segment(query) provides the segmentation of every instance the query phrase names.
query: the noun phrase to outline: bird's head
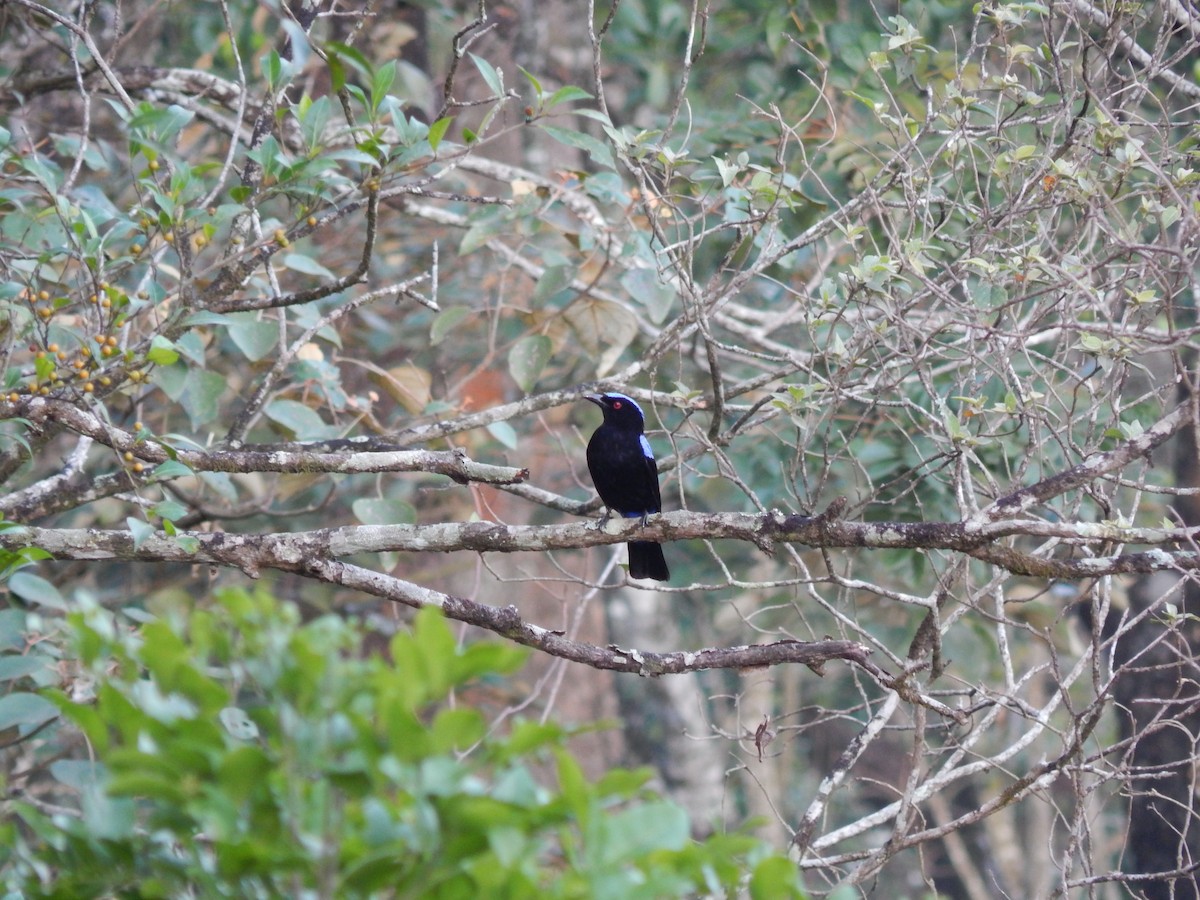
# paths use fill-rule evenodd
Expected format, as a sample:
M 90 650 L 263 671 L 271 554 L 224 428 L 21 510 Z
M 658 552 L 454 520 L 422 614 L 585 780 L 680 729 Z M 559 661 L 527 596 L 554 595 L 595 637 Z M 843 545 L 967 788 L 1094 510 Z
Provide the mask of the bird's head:
M 605 423 L 624 428 L 641 432 L 644 426 L 644 414 L 638 403 L 626 395 L 618 393 L 605 393 L 603 394 L 586 394 L 584 398 L 600 406 L 603 412 Z

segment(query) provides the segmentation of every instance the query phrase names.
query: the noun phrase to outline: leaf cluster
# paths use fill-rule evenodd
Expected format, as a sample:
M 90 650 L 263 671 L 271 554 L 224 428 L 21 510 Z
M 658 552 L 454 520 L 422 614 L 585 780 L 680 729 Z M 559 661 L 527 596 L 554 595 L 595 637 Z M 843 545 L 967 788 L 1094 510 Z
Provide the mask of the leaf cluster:
M 137 621 L 97 607 L 70 615 L 67 626 L 79 663 L 63 686 L 9 694 L 0 708 L 4 728 L 30 728 L 14 708 L 21 697 L 58 713 L 40 754 L 57 747 L 47 787 L 63 799 L 55 812 L 27 801 L 12 804 L 0 826 L 7 837 L 0 882 L 26 896 L 209 896 L 468 897 L 472 896 L 659 897 L 735 891 L 749 872 L 755 897 L 797 896 L 794 869 L 751 838 L 731 833 L 693 842 L 687 814 L 645 788 L 649 772 L 614 769 L 593 781 L 564 746 L 569 734 L 560 727 L 522 720 L 499 732 L 466 696 L 495 689 L 524 663 L 525 652 L 497 642 L 460 646 L 436 609 L 419 612 L 410 629 L 393 635 L 384 653 L 362 654 L 364 627 L 344 618 L 324 617 L 305 623 L 263 591 L 225 589 L 210 609 L 183 607 Z M 17 655 L 9 634 L 0 663 L 6 682 L 26 680 L 38 655 Z

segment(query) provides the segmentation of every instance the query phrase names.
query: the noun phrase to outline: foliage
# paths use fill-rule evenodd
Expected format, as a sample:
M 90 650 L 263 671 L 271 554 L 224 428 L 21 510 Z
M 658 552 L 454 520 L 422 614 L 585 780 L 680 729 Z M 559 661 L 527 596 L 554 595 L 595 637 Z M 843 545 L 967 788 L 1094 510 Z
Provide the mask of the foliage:
M 0 63 L 0 568 L 14 607 L 0 612 L 0 646 L 9 648 L 0 726 L 17 731 L 14 757 L 58 720 L 41 687 L 109 655 L 120 665 L 95 708 L 157 733 L 166 723 L 116 687 L 144 667 L 205 715 L 167 768 L 139 767 L 146 749 L 78 714 L 97 753 L 123 740 L 103 777 L 178 801 L 169 809 L 104 795 L 130 829 L 190 828 L 191 878 L 300 871 L 302 841 L 265 862 L 247 837 L 220 866 L 218 840 L 242 820 L 298 834 L 281 804 L 295 793 L 345 797 L 337 815 L 369 824 L 365 796 L 400 797 L 398 774 L 366 767 L 409 746 L 451 756 L 464 784 L 507 784 L 487 713 L 470 703 L 418 717 L 438 692 L 362 726 L 378 744 L 346 773 L 302 768 L 282 787 L 252 776 L 268 751 L 231 733 L 242 722 L 285 758 L 284 741 L 251 703 L 269 672 L 221 686 L 223 606 L 208 608 L 210 568 L 259 577 L 323 624 L 274 652 L 298 686 L 333 665 L 387 671 L 326 615 L 371 600 L 428 608 L 542 652 L 528 704 L 620 694 L 631 739 L 699 822 L 759 813 L 816 889 L 855 890 L 886 876 L 964 896 L 1072 894 L 1144 865 L 1142 882 L 1185 879 L 1194 844 L 1188 744 L 1167 763 L 1141 752 L 1194 729 L 1180 698 L 1197 642 L 1194 376 L 1197 369 L 1197 24 L 1186 4 L 896 3 L 627 1 L 580 16 L 577 4 L 539 3 L 537 18 L 481 2 L 319 10 L 315 4 L 218 0 L 176 17 L 149 0 L 58 8 L 28 0 L 4 3 Z M 590 420 L 574 401 L 596 388 L 619 388 L 642 402 L 662 467 L 666 513 L 644 525 L 678 574 L 652 605 L 610 577 L 623 536 L 596 528 L 581 457 Z M 560 759 L 560 802 L 457 810 L 521 832 L 487 842 L 486 853 L 512 861 L 526 845 L 587 870 L 593 803 L 631 799 L 634 788 L 579 794 Z M 32 836 L 71 855 L 38 878 L 71 877 L 71 861 L 106 848 L 104 833 L 55 825 Z M 186 629 L 166 616 L 101 634 L 102 609 L 154 610 L 182 589 L 198 603 Z M 205 792 L 225 787 L 222 764 L 245 789 L 245 808 L 209 810 Z M 1116 837 L 1153 819 L 1166 835 L 1122 856 Z M 366 700 L 331 681 L 320 686 L 345 717 Z M 668 852 L 644 877 L 682 878 L 692 864 Z M 71 645 L 64 620 L 96 606 L 77 626 L 100 636 Z M 691 691 L 638 676 L 677 672 Z M 451 684 L 433 662 L 414 683 Z M 710 862 L 745 848 L 715 843 Z M 295 820 L 325 836 L 332 820 Z M 1148 864 L 1153 844 L 1180 852 Z M 24 604 L 41 619 L 30 637 Z
M 23 896 L 429 896 L 659 897 L 734 891 L 749 871 L 755 897 L 797 896 L 794 869 L 751 838 L 728 834 L 692 842 L 686 812 L 646 790 L 647 773 L 615 769 L 592 782 L 565 748 L 562 728 L 525 721 L 497 734 L 480 711 L 453 699 L 518 668 L 527 654 L 495 642 L 460 646 L 434 608 L 423 611 L 388 643 L 387 655 L 362 656 L 363 626 L 337 616 L 300 623 L 294 610 L 262 592 L 224 589 L 210 609 L 180 608 L 140 622 L 96 607 L 69 615 L 67 629 L 79 662 L 65 688 L 7 697 L 49 698 L 86 741 L 72 741 L 73 727 L 56 727 L 44 737 L 59 795 L 79 798 L 79 811 L 42 803 L 17 802 L 9 808 L 3 882 Z M 5 662 L 31 658 L 8 654 Z M 553 771 L 553 787 L 541 783 Z

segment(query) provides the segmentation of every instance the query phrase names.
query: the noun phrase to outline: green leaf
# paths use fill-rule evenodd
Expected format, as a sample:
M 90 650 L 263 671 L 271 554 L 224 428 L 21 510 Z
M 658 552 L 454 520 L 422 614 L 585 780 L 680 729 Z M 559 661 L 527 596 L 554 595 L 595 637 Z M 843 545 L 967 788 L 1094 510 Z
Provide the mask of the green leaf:
M 56 367 L 55 360 L 51 355 L 47 355 L 36 358 L 34 364 L 36 377 L 39 382 L 49 380 Z
M 232 796 L 246 798 L 264 790 L 272 771 L 275 767 L 273 761 L 261 748 L 251 745 L 236 746 L 219 764 L 218 775 L 219 783 Z M 254 740 L 249 737 L 242 740 Z
M 187 507 L 175 500 L 165 500 L 156 504 L 150 508 L 150 512 L 162 519 L 172 521 L 183 517 L 188 511 Z
M 441 710 L 436 717 L 430 729 L 430 748 L 432 752 L 451 752 L 465 750 L 483 738 L 487 731 L 487 723 L 478 710 L 465 707 Z
M 277 323 L 262 320 L 253 312 L 238 312 L 228 314 L 227 330 L 232 341 L 250 362 L 257 362 L 276 349 L 280 336 L 280 330 Z
M 59 710 L 53 703 L 37 694 L 25 692 L 14 692 L 0 698 L 0 731 L 19 725 L 24 732 L 42 725 L 58 716 Z
M 170 480 L 176 478 L 193 476 L 195 473 L 189 466 L 177 460 L 168 460 L 154 467 L 151 473 L 154 479 L 159 481 Z
M 29 655 L 8 655 L 0 656 L 0 682 L 14 681 L 51 668 L 52 663 L 47 657 L 37 654 Z
M 127 525 L 134 536 L 134 546 L 135 550 L 140 548 L 149 537 L 153 536 L 156 530 L 153 526 L 146 522 L 129 516 L 126 520 Z
M 29 571 L 18 571 L 11 576 L 8 582 L 8 586 L 12 593 L 29 603 L 63 611 L 68 607 L 66 601 L 56 587 L 45 579 Z
M 171 401 L 180 402 L 187 387 L 192 371 L 182 365 L 175 365 L 171 366 L 160 367 L 153 372 L 151 378 L 152 383 L 158 386 L 167 396 Z
M 306 275 L 325 278 L 332 280 L 336 279 L 335 274 L 315 259 L 309 256 L 297 253 L 290 253 L 283 256 L 281 260 L 282 264 L 288 268 Z
M 474 311 L 470 308 L 465 306 L 452 306 L 444 309 L 435 317 L 430 330 L 430 343 L 436 346 L 442 342 L 448 334 L 455 330 L 457 326 L 472 315 Z
M 213 312 L 206 310 L 201 310 L 189 314 L 183 321 L 182 325 L 189 328 L 195 326 L 214 325 L 223 326 L 229 323 L 229 316 L 226 314 Z
M 281 82 L 283 65 L 281 58 L 277 51 L 273 50 L 265 56 L 262 65 L 267 78 L 269 88 L 273 91 L 279 87 Z
M 528 657 L 529 651 L 524 648 L 498 643 L 479 642 L 468 646 L 457 657 L 453 668 L 455 680 L 459 682 L 485 676 L 510 674 L 518 670 Z
M 226 378 L 218 373 L 193 368 L 188 373 L 183 392 L 181 403 L 187 412 L 193 429 L 198 429 L 216 420 L 220 410 L 218 401 L 228 386 Z
M 532 86 L 536 94 L 540 97 L 544 92 L 540 81 L 531 73 L 522 66 L 518 66 L 519 71 L 525 76 Z
M 316 411 L 297 401 L 285 399 L 278 399 L 273 401 L 266 407 L 265 412 L 268 418 L 292 432 L 296 440 L 322 440 L 337 436 L 338 430 L 324 422 Z
M 383 100 L 387 95 L 395 80 L 396 72 L 396 62 L 393 58 L 376 70 L 372 78 L 371 97 L 371 107 L 373 112 L 378 110 Z
M 179 358 L 179 354 L 173 342 L 161 335 L 156 335 L 152 340 L 145 358 L 150 362 L 160 366 L 169 366 L 175 363 Z
M 528 335 L 516 343 L 511 349 L 508 356 L 509 371 L 516 383 L 527 393 L 532 391 L 541 373 L 551 358 L 553 344 L 549 337 L 542 335 Z
M 563 318 L 570 324 L 573 334 L 588 355 L 597 358 L 597 371 L 604 372 L 612 366 L 616 358 L 637 336 L 637 318 L 631 310 L 618 302 L 582 295 L 564 311 Z
M 81 792 L 102 784 L 107 776 L 107 771 L 104 765 L 91 760 L 81 760 L 57 759 L 49 767 L 50 774 L 59 782 Z
M 336 53 L 329 52 L 327 56 L 327 64 L 329 69 L 331 82 L 331 87 L 334 93 L 340 92 L 346 83 L 346 76 L 345 69 Z
M 571 755 L 560 748 L 556 748 L 555 753 L 559 787 L 563 798 L 573 810 L 581 827 L 588 825 L 590 806 L 589 799 L 590 791 L 587 779 L 579 763 Z
M 488 432 L 503 445 L 510 450 L 516 450 L 519 442 L 517 434 L 514 428 L 507 422 L 500 421 L 491 423 L 487 427 Z
M 544 108 L 548 110 L 561 103 L 579 100 L 588 100 L 592 99 L 592 95 L 579 87 L 569 85 L 559 88 L 545 101 Z
M 454 120 L 449 117 L 444 117 L 434 122 L 430 127 L 427 139 L 432 150 L 436 152 L 450 125 Z
M 611 149 L 607 144 L 590 135 L 553 126 L 542 123 L 537 126 L 553 138 L 561 143 L 587 152 L 594 163 L 613 169 L 617 168 Z
M 310 151 L 315 151 L 320 145 L 324 137 L 325 130 L 332 113 L 331 103 L 328 96 L 323 96 L 314 101 L 308 102 L 310 98 L 304 96 L 299 105 L 302 131 L 305 142 Z
M 782 856 L 771 856 L 756 864 L 750 879 L 749 888 L 751 900 L 782 900 L 787 897 L 802 900 L 805 895 L 800 886 L 795 863 Z
M 661 324 L 666 321 L 675 302 L 677 291 L 668 284 L 664 284 L 655 270 L 648 268 L 632 268 L 624 273 L 619 281 L 632 298 L 644 306 L 651 321 L 656 324 Z
M 180 808 L 185 808 L 189 799 L 177 780 L 154 772 L 143 772 L 134 770 L 112 776 L 108 784 L 108 795 L 114 797 L 138 797 Z
M 552 265 L 546 267 L 539 278 L 534 291 L 533 298 L 534 305 L 542 305 L 556 294 L 570 286 L 576 274 L 576 267 L 569 265 Z
M 553 723 L 543 723 L 527 720 L 519 720 L 513 725 L 506 750 L 516 754 L 525 754 L 555 744 L 563 738 L 563 731 L 561 727 Z
M 690 825 L 686 812 L 672 801 L 660 800 L 637 805 L 606 816 L 602 819 L 606 829 L 608 840 L 602 842 L 602 864 L 616 865 L 651 850 L 678 850 L 684 847 L 690 839 Z
M 190 535 L 179 535 L 175 537 L 175 542 L 185 553 L 194 554 L 199 551 L 201 545 L 199 539 Z
M 473 222 L 464 235 L 460 243 L 459 252 L 464 255 L 468 254 L 479 248 L 498 235 L 506 234 L 512 230 L 512 223 L 502 216 L 489 216 Z
M 25 645 L 25 635 L 28 629 L 26 612 L 21 609 L 8 608 L 0 610 L 0 649 L 21 650 Z
M 492 92 L 494 98 L 502 97 L 505 92 L 501 73 L 486 60 L 473 53 L 469 53 L 472 60 L 488 87 Z

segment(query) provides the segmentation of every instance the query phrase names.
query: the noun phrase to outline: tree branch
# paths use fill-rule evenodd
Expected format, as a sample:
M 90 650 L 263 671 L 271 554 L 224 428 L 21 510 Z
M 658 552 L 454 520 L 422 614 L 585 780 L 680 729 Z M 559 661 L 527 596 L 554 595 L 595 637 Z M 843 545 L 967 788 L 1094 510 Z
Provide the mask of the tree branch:
M 57 399 L 31 397 L 19 401 L 20 414 L 37 426 L 52 421 L 123 453 L 128 452 L 138 459 L 155 464 L 176 460 L 196 471 L 243 473 L 258 472 L 303 473 L 323 472 L 345 474 L 389 472 L 423 472 L 445 475 L 460 483 L 476 481 L 497 484 L 511 484 L 526 481 L 530 470 L 489 465 L 472 461 L 462 451 L 376 450 L 364 452 L 316 452 L 297 449 L 236 449 L 192 450 L 175 448 L 151 439 L 146 439 L 105 422 L 94 414 Z
M 705 514 L 681 511 L 656 515 L 644 527 L 635 519 L 610 518 L 602 530 L 589 522 L 544 526 L 517 526 L 488 521 L 450 522 L 422 525 L 371 525 L 334 527 L 301 532 L 259 533 L 157 532 L 135 543 L 133 534 L 127 530 L 60 529 L 23 526 L 0 533 L 0 547 L 12 549 L 36 545 L 62 560 L 111 558 L 155 562 L 210 563 L 235 567 L 255 576 L 263 568 L 293 570 L 301 560 L 327 559 L 377 552 L 541 552 L 583 548 L 625 542 L 632 538 L 661 541 L 730 539 L 751 542 L 769 554 L 776 544 L 799 544 L 817 548 L 943 550 L 963 552 L 1016 574 L 1069 579 L 1113 574 L 1200 570 L 1200 554 L 1190 550 L 1160 549 L 1101 557 L 1047 559 L 993 543 L 999 537 L 1021 533 L 1022 522 L 997 523 L 989 532 L 969 531 L 964 523 L 844 522 L 817 517 L 735 513 Z M 1110 525 L 1099 542 L 1128 542 L 1120 536 L 1127 531 L 1139 538 L 1155 537 L 1163 543 L 1187 543 L 1200 537 L 1200 528 L 1160 529 L 1125 529 Z M 1085 522 L 1078 527 L 1088 534 L 1095 526 Z M 307 471 L 277 467 L 270 471 Z M 277 454 L 263 453 L 264 463 Z M 420 457 L 454 457 L 431 453 Z M 414 470 L 432 471 L 422 465 Z
M 545 629 L 522 620 L 517 606 L 495 607 L 437 591 L 358 566 L 322 559 L 300 561 L 294 569 L 328 583 L 336 584 L 416 608 L 432 605 L 441 609 L 447 617 L 489 630 L 517 643 L 534 648 L 554 656 L 601 669 L 653 677 L 718 668 L 744 669 L 786 663 L 799 663 L 818 670 L 828 660 L 841 659 L 860 665 L 867 662 L 870 649 L 853 641 L 835 640 L 808 642 L 788 640 L 746 646 L 660 653 L 612 646 L 603 647 L 567 639 L 561 632 Z

